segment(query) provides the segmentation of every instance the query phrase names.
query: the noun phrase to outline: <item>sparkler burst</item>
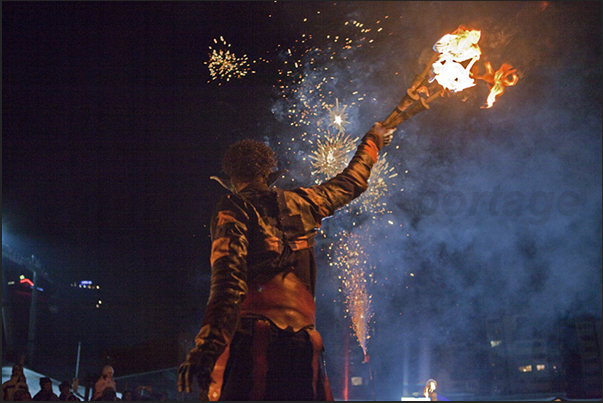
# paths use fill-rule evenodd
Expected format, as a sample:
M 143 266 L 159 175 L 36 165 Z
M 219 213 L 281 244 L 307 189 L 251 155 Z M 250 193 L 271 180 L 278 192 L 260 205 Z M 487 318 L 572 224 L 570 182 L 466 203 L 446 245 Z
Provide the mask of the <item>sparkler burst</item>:
M 313 170 L 311 173 L 314 178 L 315 183 L 320 183 L 325 180 L 331 178 L 343 170 L 347 165 L 351 157 L 350 153 L 355 150 L 358 137 L 352 138 L 341 131 L 334 136 L 329 133 L 325 136 L 320 136 L 316 141 L 316 148 L 309 156 Z
M 368 182 L 368 189 L 357 198 L 344 208 L 344 212 L 359 214 L 363 213 L 384 214 L 387 210 L 387 203 L 383 199 L 386 195 L 388 191 L 387 179 L 398 176 L 393 167 L 390 167 L 386 159 L 388 152 L 384 152 L 373 167 Z
M 228 81 L 232 78 L 238 79 L 244 77 L 248 72 L 255 73 L 251 71 L 247 56 L 237 57 L 234 53 L 230 51 L 230 44 L 227 44 L 223 37 L 220 35 L 220 42 L 214 38 L 214 42 L 219 46 L 215 48 L 210 47 L 209 61 L 205 63 L 208 65 L 209 70 L 212 80 L 221 79 Z
M 345 110 L 347 106 L 340 107 L 339 104 L 338 99 L 336 99 L 336 103 L 334 107 L 329 109 L 330 125 L 336 127 L 340 131 L 344 131 L 344 126 L 348 123 L 347 118 L 347 114 L 345 114 Z
M 380 25 L 382 21 L 376 21 L 373 27 L 355 20 L 349 20 L 342 24 L 337 32 L 318 37 L 311 34 L 305 34 L 293 44 L 286 47 L 279 47 L 279 55 L 282 60 L 282 66 L 278 69 L 279 76 L 276 88 L 281 95 L 274 109 L 280 119 L 289 121 L 292 126 L 310 125 L 322 121 L 322 111 L 326 109 L 330 111 L 330 124 L 340 130 L 348 123 L 344 113 L 345 107 L 340 108 L 338 99 L 334 108 L 330 103 L 334 94 L 339 93 L 343 85 L 355 85 L 361 82 L 365 73 L 349 68 L 349 61 L 354 59 L 356 54 L 371 46 L 376 38 L 387 37 Z M 369 96 L 353 88 L 347 91 L 348 106 L 356 106 Z M 321 46 L 316 44 L 326 40 Z M 341 123 L 337 117 L 341 117 Z
M 339 242 L 333 246 L 334 254 L 332 263 L 342 271 L 339 277 L 341 284 L 340 292 L 344 294 L 344 300 L 346 316 L 352 320 L 352 328 L 362 349 L 365 357 L 367 353 L 367 346 L 370 335 L 370 323 L 374 314 L 372 306 L 372 298 L 366 286 L 373 282 L 372 269 L 368 264 L 363 246 L 368 242 L 359 234 L 343 231 Z

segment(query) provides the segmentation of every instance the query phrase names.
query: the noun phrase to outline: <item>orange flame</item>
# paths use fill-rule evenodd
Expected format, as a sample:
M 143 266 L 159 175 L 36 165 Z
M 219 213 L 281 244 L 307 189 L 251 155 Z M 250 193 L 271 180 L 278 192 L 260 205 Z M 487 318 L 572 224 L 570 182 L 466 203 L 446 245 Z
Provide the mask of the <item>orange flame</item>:
M 486 81 L 491 89 L 487 99 L 487 105 L 482 108 L 491 108 L 497 97 L 503 94 L 506 86 L 514 86 L 518 80 L 515 69 L 505 62 L 495 73 L 489 61 L 485 63 L 486 73 L 481 76 L 475 76 L 472 70 L 476 70 L 476 62 L 481 58 L 481 51 L 478 43 L 481 36 L 481 31 L 467 28 L 461 25 L 455 31 L 440 38 L 433 46 L 433 50 L 440 54 L 431 66 L 431 71 L 429 83 L 436 81 L 442 87 L 442 91 L 459 92 L 476 85 L 474 79 L 480 79 Z M 420 88 L 417 92 L 422 90 L 427 92 L 427 88 Z
M 487 106 L 481 108 L 491 108 L 496 100 L 496 97 L 503 94 L 506 86 L 512 86 L 516 84 L 518 80 L 518 77 L 515 73 L 517 69 L 513 69 L 511 65 L 504 63 L 502 65 L 496 72 L 494 72 L 490 62 L 485 62 L 486 72 L 484 75 L 475 77 L 481 79 L 487 82 L 490 87 L 490 92 L 487 99 Z
M 433 50 L 441 54 L 432 65 L 432 76 L 428 82 L 437 81 L 441 86 L 453 92 L 459 92 L 476 84 L 471 76 L 471 69 L 476 61 L 480 59 L 481 53 L 478 43 L 481 36 L 481 31 L 477 30 L 471 30 L 461 26 L 453 32 L 445 35 L 434 44 Z

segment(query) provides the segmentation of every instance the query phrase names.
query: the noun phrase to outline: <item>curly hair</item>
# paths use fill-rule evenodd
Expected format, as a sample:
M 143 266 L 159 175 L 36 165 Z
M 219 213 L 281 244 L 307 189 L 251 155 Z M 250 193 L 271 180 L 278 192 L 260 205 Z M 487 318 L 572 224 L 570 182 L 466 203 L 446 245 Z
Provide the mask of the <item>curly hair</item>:
M 266 178 L 270 173 L 273 167 L 277 166 L 276 156 L 270 147 L 261 142 L 249 139 L 245 139 L 237 142 L 231 145 L 226 152 L 223 159 L 222 167 L 224 172 L 233 179 L 243 181 L 250 181 L 256 177 L 260 176 Z

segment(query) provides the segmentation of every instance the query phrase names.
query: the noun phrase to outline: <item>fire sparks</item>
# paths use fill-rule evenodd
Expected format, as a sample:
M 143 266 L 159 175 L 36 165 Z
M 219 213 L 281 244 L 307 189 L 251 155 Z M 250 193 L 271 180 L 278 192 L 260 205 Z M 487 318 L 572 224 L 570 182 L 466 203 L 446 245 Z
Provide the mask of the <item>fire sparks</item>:
M 330 125 L 336 127 L 339 131 L 343 131 L 346 124 L 350 122 L 347 121 L 347 116 L 345 113 L 346 106 L 340 107 L 339 104 L 338 99 L 336 99 L 336 103 L 334 107 L 329 109 Z
M 208 65 L 209 70 L 212 80 L 221 79 L 228 81 L 232 78 L 240 78 L 246 75 L 250 71 L 250 67 L 247 56 L 237 57 L 234 53 L 230 51 L 230 44 L 227 44 L 223 37 L 220 35 L 220 42 L 214 38 L 214 42 L 220 47 L 217 49 L 210 47 L 209 61 L 205 63 Z
M 342 69 L 338 66 L 349 66 L 351 61 L 355 60 L 359 54 L 370 51 L 371 46 L 380 38 L 386 38 L 387 33 L 379 27 L 380 21 L 375 21 L 374 26 L 351 19 L 338 28 L 337 33 L 324 35 L 303 34 L 301 38 L 286 47 L 279 45 L 277 49 L 282 65 L 278 70 L 278 81 L 275 88 L 281 94 L 274 109 L 283 120 L 289 120 L 291 125 L 296 127 L 309 126 L 321 121 L 320 117 L 323 110 L 332 108 L 332 99 L 338 94 L 345 91 L 345 100 L 349 108 L 358 106 L 368 99 L 369 94 L 361 92 L 354 88 L 344 90 L 344 86 L 356 85 L 359 79 L 356 68 Z M 344 107 L 338 110 L 337 105 L 331 110 L 330 117 L 333 126 L 340 130 L 348 123 Z M 323 45 L 317 45 L 317 41 L 323 41 Z
M 354 212 L 358 214 L 364 213 L 377 214 L 384 214 L 387 210 L 387 204 L 384 200 L 388 190 L 387 179 L 398 175 L 394 172 L 394 168 L 389 166 L 386 158 L 388 153 L 384 152 L 376 163 L 372 168 L 367 190 L 354 200 L 350 204 L 344 208 L 344 212 Z
M 343 170 L 350 160 L 350 153 L 355 150 L 357 138 L 352 138 L 343 132 L 339 132 L 334 136 L 328 135 L 319 138 L 316 142 L 317 147 L 309 156 L 313 168 L 312 175 L 317 175 L 314 182 L 318 183 L 331 178 Z
M 355 28 L 344 36 L 326 35 L 327 43 L 319 46 L 320 39 L 305 33 L 300 40 L 279 48 L 281 65 L 275 90 L 279 96 L 272 111 L 280 121 L 288 122 L 294 127 L 305 127 L 301 133 L 290 138 L 292 145 L 289 150 L 296 153 L 296 159 L 304 164 L 301 176 L 311 175 L 313 183 L 321 183 L 341 172 L 350 160 L 359 140 L 344 133 L 350 121 L 355 122 L 360 109 L 369 99 L 372 104 L 380 101 L 356 89 L 357 83 L 368 77 L 359 69 L 339 68 L 357 60 L 362 50 L 375 48 L 374 41 L 382 36 L 381 30 L 373 31 L 359 23 L 346 24 L 346 29 Z M 491 87 L 488 103 L 490 108 L 496 97 L 502 94 L 505 86 L 513 85 L 518 81 L 513 68 L 506 63 L 496 73 L 488 63 L 484 76 L 477 76 L 481 54 L 479 43 L 481 31 L 460 26 L 455 31 L 440 38 L 433 46 L 432 57 L 415 79 L 397 108 L 392 113 L 391 128 L 429 108 L 430 102 L 448 93 L 456 93 L 475 86 L 478 80 L 486 81 Z M 367 262 L 370 256 L 370 250 L 365 251 L 367 235 L 361 229 L 356 218 L 351 223 L 355 230 L 343 230 L 333 236 L 338 240 L 328 245 L 330 264 L 335 268 L 341 282 L 339 291 L 344 295 L 345 313 L 351 320 L 353 330 L 366 357 L 373 310 L 371 306 L 370 285 L 373 281 L 372 269 Z M 389 213 L 386 196 L 393 177 L 398 174 L 389 165 L 384 151 L 372 169 L 367 190 L 345 207 L 338 211 L 336 215 L 356 216 L 369 214 L 372 218 Z M 366 37 L 369 32 L 375 33 L 373 37 Z
M 494 72 L 490 62 L 486 62 L 485 66 L 486 70 L 486 75 L 475 77 L 486 81 L 490 87 L 490 92 L 487 99 L 487 105 L 482 108 L 491 108 L 495 101 L 496 97 L 503 94 L 506 86 L 512 86 L 516 84 L 518 80 L 518 76 L 514 73 L 517 71 L 508 64 L 504 62 L 498 71 Z
M 309 154 L 313 170 L 311 173 L 314 178 L 314 182 L 318 183 L 331 178 L 343 170 L 348 164 L 357 145 L 358 137 L 353 138 L 342 132 L 332 135 L 328 131 L 326 136 L 320 136 L 316 141 L 316 149 Z M 341 210 L 345 212 L 359 214 L 363 213 L 382 214 L 386 212 L 386 203 L 380 201 L 386 194 L 388 190 L 387 179 L 398 175 L 387 161 L 387 152 L 384 152 L 372 168 L 367 190 Z
M 374 314 L 371 302 L 371 296 L 367 289 L 367 284 L 372 281 L 372 276 L 367 274 L 369 268 L 362 245 L 367 243 L 359 235 L 344 232 L 341 237 L 341 241 L 335 248 L 335 265 L 341 268 L 342 273 L 339 277 L 341 280 L 341 291 L 344 295 L 347 316 L 352 320 L 352 328 L 366 357 L 368 340 L 370 337 L 370 322 Z

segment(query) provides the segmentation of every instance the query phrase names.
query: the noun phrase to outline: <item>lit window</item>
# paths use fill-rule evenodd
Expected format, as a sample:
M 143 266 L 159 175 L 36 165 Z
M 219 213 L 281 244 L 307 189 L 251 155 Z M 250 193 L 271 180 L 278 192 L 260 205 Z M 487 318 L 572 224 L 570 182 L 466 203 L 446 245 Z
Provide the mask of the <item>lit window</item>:
M 502 343 L 501 340 L 491 340 L 490 343 L 492 348 L 493 348 L 500 345 Z
M 537 364 L 536 367 L 537 371 L 540 371 L 545 370 L 545 365 L 543 364 Z
M 520 366 L 519 369 L 520 372 L 530 372 L 532 371 L 532 367 L 531 365 L 528 365 L 524 366 Z
M 351 377 L 351 382 L 353 386 L 357 386 L 362 385 L 362 377 Z

